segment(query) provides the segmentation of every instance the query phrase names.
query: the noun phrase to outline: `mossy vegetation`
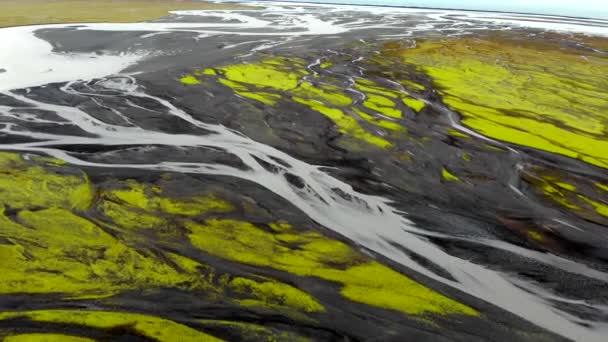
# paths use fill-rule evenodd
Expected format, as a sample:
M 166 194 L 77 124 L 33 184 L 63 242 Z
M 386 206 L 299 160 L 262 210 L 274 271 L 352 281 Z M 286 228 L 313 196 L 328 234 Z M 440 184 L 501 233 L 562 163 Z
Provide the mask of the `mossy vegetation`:
M 0 285 L 0 293 L 54 293 L 69 297 L 98 297 L 109 296 L 130 289 L 164 286 L 173 286 L 193 279 L 191 275 L 185 274 L 154 258 L 139 253 L 89 221 L 73 214 L 68 210 L 55 208 L 33 211 L 20 211 L 15 222 L 5 216 L 0 217 L 2 224 L 0 236 L 5 239 L 11 239 L 12 243 L 0 245 L 0 254 L 3 260 L 1 266 L 4 275 Z
M 238 322 L 223 320 L 200 320 L 199 322 L 203 324 L 203 326 L 215 329 L 221 329 L 238 333 L 241 341 L 252 342 L 264 341 L 271 342 L 281 341 L 298 342 L 310 342 L 314 340 L 299 335 L 291 332 L 280 331 L 267 327 L 250 323 Z
M 201 194 L 201 196 L 193 198 L 177 198 L 164 196 L 162 187 L 146 186 L 133 181 L 128 181 L 119 188 L 102 194 L 107 198 L 112 201 L 125 204 L 152 213 L 163 213 L 175 215 L 192 216 L 210 212 L 217 213 L 229 212 L 233 210 L 233 206 L 226 201 L 219 198 L 212 194 Z
M 181 83 L 188 85 L 194 85 L 201 84 L 201 82 L 195 77 L 191 75 L 183 77 L 180 80 Z
M 132 313 L 83 310 L 41 310 L 39 311 L 5 312 L 0 313 L 0 320 L 5 320 L 13 318 L 25 318 L 34 322 L 77 325 L 91 328 L 104 329 L 108 329 L 124 327 L 148 338 L 161 342 L 169 342 L 174 341 L 178 336 L 180 341 L 205 342 L 218 342 L 222 340 L 194 329 L 182 324 L 152 316 Z M 68 339 L 76 337 L 67 337 L 64 341 L 80 341 Z M 58 338 L 62 335 L 56 335 L 49 338 Z M 45 341 L 41 336 L 40 341 Z M 52 340 L 50 341 L 59 341 L 58 339 Z M 87 339 L 83 341 L 91 341 Z
M 312 322 L 335 308 L 335 303 L 322 300 L 313 289 L 333 289 L 336 300 L 382 309 L 398 314 L 426 317 L 453 315 L 479 316 L 477 311 L 419 283 L 339 241 L 307 227 L 298 227 L 282 220 L 249 222 L 239 217 L 239 203 L 207 190 L 175 196 L 164 177 L 160 183 L 149 183 L 132 180 L 114 180 L 94 185 L 84 172 L 52 159 L 1 152 L 0 161 L 4 171 L 0 178 L 0 242 L 0 295 L 52 296 L 60 303 L 96 302 L 100 310 L 48 310 L 0 312 L 0 320 L 17 319 L 48 324 L 73 325 L 103 330 L 126 327 L 134 333 L 159 341 L 171 341 L 176 335 L 185 341 L 214 341 L 219 339 L 195 327 L 152 315 L 104 308 L 102 303 L 133 291 L 161 291 L 167 289 L 189 293 L 215 305 L 223 305 L 261 314 L 281 315 L 297 322 Z M 14 340 L 53 341 L 64 337 L 51 329 L 48 334 L 30 335 L 11 334 L 8 338 Z M 278 340 L 290 340 L 298 335 L 282 335 L 271 329 L 263 333 Z M 322 285 L 301 287 L 299 278 Z M 66 336 L 63 340 L 81 341 L 79 336 Z M 234 273 L 240 266 L 247 270 Z
M 258 282 L 253 280 L 240 277 L 237 277 L 229 281 L 229 286 L 233 292 L 251 297 L 252 296 L 256 299 L 245 299 L 239 300 L 240 304 L 250 307 L 252 306 L 261 308 L 284 305 L 305 312 L 320 312 L 324 311 L 324 307 L 310 295 L 292 286 L 271 280 Z
M 240 263 L 272 268 L 300 276 L 315 277 L 342 284 L 342 295 L 352 301 L 399 311 L 408 314 L 454 314 L 477 315 L 476 311 L 427 288 L 377 262 L 371 261 L 342 242 L 328 239 L 317 233 L 297 234 L 293 232 L 286 232 L 276 235 L 265 231 L 250 223 L 230 220 L 209 220 L 202 224 L 191 222 L 185 225 L 192 232 L 189 236 L 194 246 L 214 255 Z
M 595 186 L 600 189 L 606 192 L 608 192 L 608 185 L 601 183 L 597 182 L 596 184 L 595 182 Z
M 586 220 L 602 224 L 608 223 L 608 198 L 602 189 L 598 189 L 597 184 L 591 180 L 559 171 L 552 171 L 541 169 L 531 169 L 524 172 L 524 179 L 534 185 L 535 185 L 538 193 L 543 195 L 561 208 L 566 210 Z
M 26 334 L 10 335 L 4 338 L 2 342 L 95 342 L 95 340 L 87 338 L 82 337 L 58 334 L 32 333 L 30 334 Z
M 414 111 L 419 112 L 426 107 L 426 103 L 424 101 L 414 98 L 410 96 L 404 96 L 402 99 L 403 103 L 414 110 Z
M 137 22 L 151 20 L 166 16 L 172 11 L 181 10 L 215 10 L 238 9 L 251 9 L 251 7 L 237 5 L 217 4 L 188 0 L 184 1 L 172 0 L 17 0 L 0 0 L 1 9 L 0 14 L 0 27 L 42 24 L 69 23 L 118 22 L 118 23 Z
M 448 130 L 448 134 L 451 136 L 458 138 L 471 138 L 471 136 L 467 134 L 457 130 L 451 128 L 449 129 Z
M 459 181 L 461 179 L 448 170 L 444 168 L 443 170 L 442 168 L 442 176 L 443 180 L 452 182 Z
M 50 206 L 68 209 L 83 210 L 90 206 L 94 196 L 94 188 L 84 173 L 78 170 L 69 169 L 58 167 L 58 164 L 48 159 L 42 159 L 43 163 L 37 163 L 23 159 L 17 154 L 0 152 L 0 167 L 3 171 L 0 175 L 0 194 L 2 202 L 14 209 L 25 209 Z
M 454 38 L 438 40 L 422 40 L 413 48 L 385 51 L 391 55 L 399 54 L 404 62 L 411 64 L 432 77 L 435 86 L 440 89 L 444 103 L 462 115 L 464 124 L 491 138 L 567 156 L 604 168 L 608 167 L 607 117 L 608 99 L 606 78 L 600 76 L 608 73 L 608 65 L 605 55 L 594 52 L 582 59 L 578 52 L 561 48 L 557 43 L 516 40 L 498 37 L 482 38 Z
M 321 114 L 332 121 L 341 134 L 383 149 L 394 147 L 391 137 L 403 137 L 407 131 L 403 120 L 408 108 L 414 113 L 419 112 L 427 106 L 425 102 L 405 92 L 383 86 L 374 81 L 361 78 L 353 85 L 353 89 L 364 94 L 366 99 L 360 104 L 353 97 L 354 92 L 344 88 L 329 76 L 314 75 L 306 67 L 306 61 L 293 57 L 266 57 L 255 63 L 245 63 L 198 70 L 189 75 L 183 75 L 180 79 L 181 83 L 188 85 L 198 85 L 207 77 L 212 76 L 221 84 L 232 89 L 234 93 L 240 96 L 268 106 L 276 106 L 281 100 L 283 104 L 294 102 Z M 334 66 L 333 62 L 325 61 L 322 66 L 322 70 Z

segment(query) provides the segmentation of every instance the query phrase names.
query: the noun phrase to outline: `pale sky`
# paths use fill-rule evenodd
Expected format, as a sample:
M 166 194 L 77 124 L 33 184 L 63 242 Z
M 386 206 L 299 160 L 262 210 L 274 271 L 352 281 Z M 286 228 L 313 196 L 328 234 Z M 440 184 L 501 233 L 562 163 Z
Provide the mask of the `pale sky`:
M 396 2 L 413 4 L 418 2 L 419 6 L 442 7 L 450 7 L 452 6 L 463 9 L 475 9 L 505 11 L 526 12 L 532 12 L 542 14 L 555 14 L 571 16 L 598 17 L 602 17 L 608 19 L 608 0 L 401 0 Z
M 541 14 L 597 18 L 608 19 L 608 0 L 304 0 L 302 1 L 333 3 L 360 4 L 370 4 L 403 6 L 445 8 L 516 12 L 534 13 Z

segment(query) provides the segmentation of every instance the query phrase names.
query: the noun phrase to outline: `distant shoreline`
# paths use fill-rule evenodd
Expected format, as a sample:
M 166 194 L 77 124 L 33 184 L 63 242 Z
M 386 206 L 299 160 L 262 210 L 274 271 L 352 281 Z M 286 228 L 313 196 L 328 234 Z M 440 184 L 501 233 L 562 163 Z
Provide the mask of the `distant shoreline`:
M 608 26 L 608 19 L 576 16 L 572 16 L 549 14 L 541 14 L 529 12 L 517 12 L 493 10 L 495 11 L 477 9 L 445 8 L 433 7 L 411 6 L 386 5 L 380 4 L 367 4 L 347 3 L 325 2 L 318 2 L 302 0 L 303 1 L 281 0 L 276 1 L 270 0 L 255 0 L 261 2 L 268 2 L 270 3 L 275 2 L 311 4 L 319 5 L 350 6 L 376 7 L 397 8 L 404 8 L 426 10 L 462 11 L 467 12 L 489 13 L 504 14 L 526 15 L 540 17 L 549 17 L 571 19 L 576 19 L 590 21 L 597 21 Z M 245 1 L 239 3 L 246 3 L 246 0 Z

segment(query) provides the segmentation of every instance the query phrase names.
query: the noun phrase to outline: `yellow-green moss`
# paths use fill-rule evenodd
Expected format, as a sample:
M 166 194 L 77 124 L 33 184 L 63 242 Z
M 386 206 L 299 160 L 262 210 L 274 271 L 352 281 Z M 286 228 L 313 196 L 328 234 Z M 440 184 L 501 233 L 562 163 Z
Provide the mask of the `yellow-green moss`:
M 240 91 L 236 91 L 236 93 L 244 97 L 252 99 L 263 103 L 269 105 L 275 105 L 280 98 L 280 95 L 264 92 L 254 92 Z
M 35 322 L 69 324 L 104 330 L 121 327 L 129 329 L 148 338 L 161 342 L 172 342 L 178 339 L 182 342 L 192 341 L 195 342 L 218 342 L 222 340 L 189 327 L 172 321 L 153 316 L 133 313 L 121 312 L 114 312 L 83 310 L 42 310 L 38 311 L 8 312 L 0 313 L 0 320 L 4 320 L 19 317 L 25 318 Z
M 607 120 L 605 114 L 608 107 L 608 99 L 604 75 L 608 74 L 608 64 L 603 56 L 591 53 L 582 59 L 578 50 L 569 50 L 551 43 L 525 42 L 498 38 L 478 39 L 460 37 L 451 39 L 419 41 L 415 49 L 403 49 L 400 53 L 405 61 L 416 65 L 433 78 L 435 85 L 440 88 L 445 103 L 464 116 L 463 123 L 489 137 L 579 159 L 591 164 L 606 168 L 608 164 Z
M 442 178 L 447 181 L 460 181 L 460 178 L 455 175 L 446 169 L 442 169 Z
M 377 118 L 354 107 L 353 111 L 367 122 L 373 125 L 392 131 L 404 133 L 408 130 L 400 124 L 396 122 L 391 121 Z
M 199 320 L 204 326 L 225 329 L 233 333 L 238 332 L 240 336 L 249 341 L 283 342 L 311 342 L 312 340 L 301 336 L 291 332 L 281 331 L 277 331 L 274 329 L 250 323 L 239 322 L 220 320 Z
M 41 333 L 32 333 L 28 334 L 10 335 L 3 338 L 2 342 L 96 342 L 93 339 L 75 336 L 61 334 Z
M 96 208 L 110 220 L 114 234 L 110 234 L 96 224 L 71 212 L 72 202 L 48 196 L 48 189 L 41 189 L 37 196 L 46 199 L 34 210 L 20 209 L 12 219 L 4 215 L 4 208 L 0 207 L 0 270 L 0 294 L 31 293 L 54 294 L 73 299 L 106 297 L 130 290 L 168 287 L 200 292 L 211 298 L 230 298 L 236 305 L 295 313 L 309 313 L 324 312 L 324 307 L 313 296 L 291 285 L 272 279 L 221 276 L 218 282 L 213 269 L 193 259 L 173 253 L 158 254 L 136 249 L 130 243 L 143 229 L 156 230 L 176 222 L 184 222 L 191 243 L 207 253 L 234 261 L 256 266 L 269 267 L 298 276 L 310 276 L 342 284 L 342 296 L 353 301 L 412 314 L 477 314 L 474 310 L 439 294 L 364 256 L 341 242 L 325 238 L 320 233 L 296 231 L 288 222 L 269 223 L 265 230 L 246 222 L 210 219 L 201 224 L 188 220 L 203 213 L 222 213 L 233 210 L 232 205 L 210 194 L 179 199 L 165 196 L 161 188 L 129 181 L 112 190 L 101 190 Z M 102 329 L 125 325 L 150 338 L 162 341 L 178 336 L 200 341 L 212 337 L 176 323 L 144 315 L 115 312 L 79 311 L 64 311 L 58 310 L 0 314 L 0 320 L 22 316 L 38 322 L 75 324 Z M 7 170 L 19 169 L 19 174 L 38 176 L 48 171 L 39 165 L 29 165 L 16 154 L 4 154 L 3 159 Z M 17 191 L 10 199 L 16 203 L 28 201 L 31 194 Z M 76 176 L 57 174 L 54 182 L 65 184 L 64 179 Z M 80 175 L 81 182 L 91 187 L 85 175 Z M 181 231 L 177 229 L 175 236 L 180 237 Z M 378 281 L 368 281 L 375 275 Z
M 547 181 L 540 185 L 545 194 L 556 202 L 569 209 L 575 210 L 579 210 L 581 208 L 570 201 L 566 195 L 565 189 L 558 187 Z
M 586 204 L 589 205 L 600 215 L 608 217 L 608 205 L 578 192 L 576 186 L 559 179 L 554 176 L 541 176 L 542 181 L 538 182 L 546 195 L 558 203 L 569 209 L 581 211 Z
M 422 91 L 426 90 L 426 87 L 418 83 L 408 80 L 401 80 L 399 83 L 407 87 L 407 88 L 412 89 L 418 91 Z
M 324 311 L 324 307 L 310 295 L 292 286 L 274 281 L 267 281 L 259 282 L 241 277 L 237 277 L 230 281 L 229 285 L 232 290 L 238 293 L 252 296 L 259 300 L 264 307 L 275 305 L 282 305 L 305 312 L 319 312 Z
M 300 73 L 297 73 L 283 70 L 274 63 L 262 63 L 260 64 L 237 64 L 220 68 L 223 72 L 225 77 L 231 81 L 244 83 L 254 85 L 258 87 L 266 87 L 283 91 L 292 90 L 298 86 L 298 81 L 300 77 Z
M 214 76 L 212 75 L 217 75 L 217 73 L 214 69 L 208 68 L 200 72 L 197 72 L 197 74 L 203 75 Z
M 321 62 L 320 67 L 324 69 L 327 68 L 328 68 L 334 65 L 335 64 L 329 61 L 326 61 L 322 63 Z
M 560 188 L 570 191 L 576 191 L 576 186 L 573 185 L 568 183 L 557 181 L 555 181 L 552 183 Z
M 426 103 L 424 101 L 411 97 L 407 96 L 403 96 L 405 97 L 402 97 L 402 102 L 407 106 L 412 109 L 416 112 L 419 112 L 426 107 Z
M 343 110 L 334 107 L 350 106 L 353 102 L 349 97 L 342 94 L 339 88 L 326 85 L 316 87 L 307 82 L 299 82 L 301 77 L 308 73 L 304 70 L 290 71 L 293 66 L 290 59 L 288 63 L 281 59 L 268 59 L 258 64 L 239 64 L 219 68 L 223 73 L 224 78 L 220 78 L 219 82 L 231 88 L 238 94 L 271 105 L 275 104 L 280 97 L 273 93 L 259 91 L 265 89 L 271 89 L 275 91 L 289 92 L 296 102 L 303 104 L 331 119 L 338 127 L 341 132 L 380 147 L 388 147 L 393 145 L 388 141 L 364 130 L 354 118 L 346 114 Z M 252 87 L 257 91 L 248 91 L 245 85 Z
M 393 98 L 391 99 L 396 99 L 400 96 L 400 92 L 392 89 L 388 89 L 381 86 L 370 80 L 364 79 L 357 79 L 355 85 L 356 89 L 365 93 L 372 94 L 380 95 L 386 97 Z
M 231 88 L 237 94 L 243 97 L 258 101 L 264 104 L 269 105 L 275 105 L 281 97 L 280 95 L 268 92 L 258 91 L 248 91 L 246 87 L 241 83 L 222 78 L 218 81 L 222 84 Z
M 488 150 L 500 152 L 505 152 L 507 151 L 503 148 L 499 147 L 489 144 L 484 144 L 483 146 Z
M 592 199 L 582 195 L 578 195 L 579 198 L 593 207 L 598 214 L 603 216 L 608 217 L 608 204 L 603 203 Z
M 530 230 L 529 232 L 528 230 L 528 236 L 533 240 L 540 242 L 544 241 L 544 238 L 542 234 L 538 232 Z
M 10 193 L 9 204 L 34 202 L 36 211 L 20 210 L 13 221 L 4 214 L 4 207 L 0 205 L 0 241 L 0 271 L 3 275 L 0 279 L 0 294 L 27 293 L 53 293 L 68 298 L 90 298 L 110 296 L 128 290 L 168 287 L 192 290 L 204 290 L 207 295 L 224 293 L 224 298 L 230 298 L 225 293 L 228 289 L 237 290 L 241 298 L 256 300 L 259 306 L 280 306 L 292 310 L 307 312 L 323 311 L 323 307 L 309 295 L 289 285 L 271 280 L 259 282 L 241 277 L 229 285 L 214 285 L 199 272 L 205 266 L 194 260 L 172 253 L 162 255 L 136 250 L 129 243 L 143 238 L 141 229 L 160 231 L 170 226 L 166 216 L 171 215 L 175 219 L 195 216 L 205 213 L 221 213 L 233 210 L 232 205 L 209 194 L 180 199 L 164 197 L 161 188 L 128 181 L 119 189 L 103 191 L 96 207 L 108 220 L 113 228 L 119 228 L 116 236 L 109 234 L 97 225 L 71 212 L 72 202 L 49 193 L 50 187 L 40 186 L 34 199 L 28 188 Z M 72 175 L 47 175 L 40 165 L 29 165 L 16 154 L 1 154 L 5 167 L 4 177 L 22 177 L 24 182 L 33 182 L 27 176 L 65 185 L 64 193 L 69 193 Z M 292 228 L 287 222 L 281 222 L 272 225 L 286 231 Z M 80 181 L 88 186 L 85 175 Z M 179 229 L 172 234 L 179 238 Z
M 536 186 L 549 198 L 556 203 L 569 210 L 574 214 L 587 220 L 603 224 L 607 221 L 603 217 L 608 217 L 608 205 L 604 198 L 598 198 L 598 191 L 589 191 L 585 184 L 591 186 L 598 183 L 587 182 L 580 179 L 572 178 L 562 179 L 553 172 L 548 175 L 541 175 L 533 174 L 524 176 L 528 181 Z M 581 184 L 580 188 L 570 182 L 574 182 Z
M 196 281 L 196 277 L 176 270 L 162 261 L 150 256 L 144 256 L 107 233 L 94 224 L 63 209 L 54 208 L 35 211 L 21 211 L 17 216 L 18 223 L 12 221 L 5 216 L 0 216 L 0 236 L 11 243 L 0 244 L 0 272 L 4 275 L 0 279 L 0 293 L 57 293 L 69 297 L 99 297 L 112 295 L 125 290 L 168 286 L 175 287 L 181 284 Z
M 353 301 L 369 305 L 400 311 L 407 314 L 456 314 L 477 315 L 476 311 L 427 288 L 379 263 L 371 261 L 341 242 L 328 239 L 316 233 L 302 233 L 292 236 L 289 243 L 285 243 L 275 235 L 247 222 L 213 219 L 200 223 L 190 222 L 185 225 L 191 232 L 189 237 L 193 245 L 210 254 L 240 263 L 272 268 L 300 276 L 310 276 L 341 283 L 343 296 Z
M 304 61 L 297 58 L 268 57 L 256 63 L 231 65 L 195 72 L 195 75 L 204 75 L 217 76 L 218 82 L 232 89 L 238 95 L 271 106 L 276 105 L 279 100 L 294 101 L 320 113 L 330 119 L 338 128 L 339 132 L 382 148 L 394 146 L 390 141 L 365 130 L 351 112 L 345 109 L 353 107 L 353 100 L 339 87 L 328 84 L 313 85 L 303 77 L 312 75 L 304 66 Z M 373 90 L 373 94 L 369 94 L 365 106 L 381 115 L 397 118 L 403 117 L 401 111 L 396 108 L 396 104 L 385 96 L 397 98 L 397 92 L 379 87 L 372 81 L 370 85 L 361 85 L 361 87 Z M 403 131 L 398 124 L 389 121 L 376 118 L 371 115 L 354 108 L 359 116 L 375 126 L 394 131 Z
M 464 138 L 470 138 L 470 135 L 461 132 L 457 130 L 451 128 L 449 129 L 448 130 L 448 134 L 455 137 Z
M 318 101 L 328 105 L 339 107 L 348 106 L 352 104 L 351 98 L 341 93 L 340 89 L 334 86 L 322 85 L 316 87 L 307 82 L 302 82 L 299 87 L 291 92 L 296 96 L 302 98 Z
M 289 231 L 293 229 L 293 226 L 286 222 L 282 221 L 280 222 L 276 222 L 269 224 L 269 226 L 273 231 L 278 232 L 285 232 Z
M 378 137 L 364 130 L 354 118 L 345 114 L 342 110 L 328 107 L 322 103 L 314 100 L 309 100 L 297 97 L 295 97 L 293 101 L 306 105 L 312 109 L 323 114 L 334 122 L 339 128 L 342 133 L 347 134 L 382 148 L 387 148 L 392 146 L 391 142 L 383 138 Z
M 403 117 L 401 110 L 397 109 L 395 103 L 391 100 L 386 97 L 372 94 L 368 94 L 367 99 L 363 104 L 363 106 L 369 109 L 386 116 L 389 117 L 398 119 Z
M 255 280 L 240 277 L 227 281 L 220 282 L 220 286 L 215 290 L 222 291 L 228 288 L 245 298 L 236 301 L 242 305 L 272 308 L 279 308 L 283 306 L 289 309 L 305 312 L 311 312 L 324 311 L 323 306 L 308 294 L 292 286 L 271 280 L 259 282 Z M 153 229 L 160 232 L 167 224 L 166 220 L 151 213 L 141 212 L 130 206 L 119 205 L 113 202 L 104 201 L 101 206 L 105 215 L 111 218 L 111 223 L 121 227 L 131 229 Z M 196 277 L 198 270 L 202 265 L 195 261 L 173 254 L 168 254 L 167 257 L 177 264 L 192 277 L 190 281 L 199 286 L 210 286 Z M 152 203 L 152 199 L 146 197 L 145 191 L 137 192 L 137 196 L 130 197 L 132 204 L 140 205 L 140 208 L 156 208 Z M 269 225 L 276 229 L 287 231 L 291 229 L 291 225 L 283 222 Z M 130 181 L 131 188 L 142 190 L 144 187 Z M 184 213 L 180 209 L 178 213 Z
M 125 228 L 148 229 L 159 229 L 159 228 L 167 225 L 166 220 L 155 215 L 149 214 L 139 211 L 132 210 L 126 206 L 109 201 L 103 201 L 100 205 L 101 211 L 110 219 L 112 223 Z
M 401 311 L 408 314 L 418 315 L 427 313 L 448 314 L 456 313 L 470 315 L 478 315 L 475 310 L 442 296 L 381 264 L 372 262 L 352 267 L 346 270 L 341 275 L 334 272 L 327 272 L 326 278 L 345 283 L 341 293 L 347 298 L 356 302 L 361 302 L 369 305 Z
M 2 171 L 0 175 L 0 204 L 15 209 L 24 209 L 51 206 L 79 210 L 83 210 L 89 207 L 94 197 L 94 189 L 87 176 L 83 172 L 60 167 L 49 158 L 42 165 L 30 164 L 18 154 L 12 153 L 0 152 L 0 167 Z
M 232 205 L 212 195 L 207 194 L 185 198 L 168 198 L 160 187 L 128 181 L 113 189 L 101 191 L 96 208 L 109 219 L 111 225 L 102 229 L 99 225 L 71 212 L 72 202 L 48 196 L 48 189 L 41 189 L 38 197 L 47 199 L 34 210 L 21 209 L 11 218 L 4 215 L 4 207 L 0 207 L 0 270 L 0 294 L 55 294 L 68 299 L 97 298 L 111 296 L 125 291 L 168 287 L 204 293 L 209 299 L 218 298 L 253 309 L 273 310 L 290 315 L 324 312 L 324 307 L 313 296 L 291 285 L 269 278 L 221 275 L 218 280 L 213 269 L 194 259 L 174 253 L 153 253 L 135 248 L 131 241 L 135 241 L 143 229 L 152 230 L 172 224 L 183 224 L 189 233 L 187 237 L 193 245 L 208 254 L 249 265 L 272 268 L 299 276 L 314 277 L 341 284 L 341 293 L 346 298 L 359 303 L 395 310 L 408 314 L 460 314 L 477 315 L 476 311 L 429 289 L 357 252 L 342 242 L 325 238 L 319 233 L 298 231 L 286 222 L 268 223 L 265 230 L 249 223 L 231 220 L 209 219 L 200 224 L 190 220 L 202 213 L 222 213 L 233 210 Z M 101 329 L 108 329 L 118 326 L 128 326 L 139 334 L 160 341 L 167 341 L 177 336 L 185 340 L 214 340 L 210 336 L 177 323 L 150 316 L 117 312 L 51 310 L 0 314 L 0 319 L 23 317 L 39 322 L 74 324 Z M 8 170 L 19 169 L 19 174 L 39 176 L 46 173 L 46 166 L 29 165 L 16 154 L 4 154 L 2 159 Z M 18 191 L 10 199 L 16 203 L 28 201 L 31 193 Z M 57 174 L 54 182 L 65 184 L 64 178 L 76 177 L 71 174 Z M 80 175 L 81 182 L 91 187 L 85 175 Z M 184 231 L 177 229 L 173 235 L 180 239 Z M 103 229 L 113 229 L 112 235 Z
M 596 181 L 595 186 L 598 188 L 606 192 L 608 192 L 608 185 L 601 183 L 597 182 Z
M 123 203 L 149 212 L 156 213 L 160 212 L 175 215 L 194 216 L 206 213 L 220 213 L 232 211 L 234 209 L 231 204 L 211 194 L 204 194 L 200 196 L 194 196 L 182 199 L 162 196 L 162 190 L 156 187 L 147 187 L 134 181 L 130 181 L 125 184 L 124 188 L 106 192 L 102 196 L 119 203 Z
M 201 80 L 200 82 L 195 76 L 192 75 L 189 75 L 182 77 L 180 80 L 181 83 L 188 85 L 194 85 L 201 84 Z

